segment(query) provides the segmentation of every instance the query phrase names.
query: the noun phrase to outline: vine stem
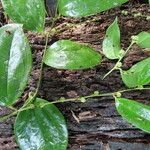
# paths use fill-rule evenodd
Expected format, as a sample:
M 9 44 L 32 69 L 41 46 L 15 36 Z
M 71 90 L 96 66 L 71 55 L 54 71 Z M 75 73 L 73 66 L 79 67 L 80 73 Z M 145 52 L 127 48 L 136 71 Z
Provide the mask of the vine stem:
M 44 59 L 46 52 L 48 44 L 48 40 L 51 34 L 51 32 L 54 26 L 55 22 L 59 16 L 55 16 L 57 17 L 53 18 L 50 31 L 49 31 L 47 35 L 46 33 L 45 47 L 43 51 L 42 61 L 41 62 L 40 69 L 40 73 L 38 81 L 36 90 L 32 97 L 28 99 L 22 107 L 23 108 L 24 108 L 29 104 L 35 100 L 40 88 L 42 80 L 42 76 L 44 63 Z
M 50 33 L 46 35 L 46 42 L 43 54 L 41 63 L 40 68 L 40 72 L 39 79 L 37 85 L 37 87 L 35 93 L 34 92 L 32 97 L 32 95 L 30 95 L 32 93 L 29 93 L 29 98 L 27 100 L 24 104 L 20 109 L 23 109 L 24 108 L 29 104 L 35 100 L 41 85 L 42 77 L 42 72 L 44 64 L 43 60 L 47 49 L 48 41 L 48 40 Z
M 120 63 L 124 57 L 128 52 L 135 42 L 133 40 L 125 52 L 119 59 L 115 65 L 103 78 L 104 79 L 115 70 L 119 68 L 118 65 Z
M 31 103 L 35 100 L 40 88 L 42 80 L 42 74 L 44 63 L 44 59 L 46 52 L 48 44 L 48 39 L 50 38 L 50 34 L 51 36 L 54 34 L 51 35 L 51 32 L 55 24 L 55 22 L 60 16 L 61 15 L 57 15 L 58 6 L 58 2 L 57 5 L 55 14 L 55 16 L 56 17 L 52 18 L 51 28 L 50 26 L 50 31 L 49 31 L 47 35 L 46 33 L 45 47 L 43 51 L 44 51 L 43 54 L 41 63 L 40 68 L 40 72 L 39 79 L 37 85 L 37 87 L 35 93 L 32 94 L 34 95 L 30 95 L 31 94 L 30 92 L 29 97 L 28 99 L 24 104 L 19 110 L 21 109 L 25 109 L 27 106 L 27 105 Z
M 34 105 L 30 105 L 30 106 L 25 108 L 23 107 L 18 110 L 16 108 L 15 111 L 11 113 L 0 118 L 0 122 L 2 122 L 8 119 L 13 116 L 18 114 L 20 112 L 31 109 L 35 108 L 35 106 Z
M 11 106 L 7 106 L 8 108 L 12 110 L 17 111 L 17 109 L 15 107 Z
M 87 96 L 80 97 L 67 99 L 61 100 L 59 100 L 51 102 L 46 103 L 41 106 L 42 108 L 48 105 L 53 104 L 66 102 L 77 101 L 81 101 L 81 99 L 85 99 L 85 103 L 86 101 L 86 99 L 91 98 L 100 97 L 113 96 L 114 97 L 117 93 L 121 93 L 133 91 L 142 90 L 150 90 L 150 88 L 136 88 L 132 89 L 128 89 L 122 90 L 115 92 L 110 93 L 98 94 L 94 95 L 96 94 L 94 94 Z
M 44 104 L 40 106 L 42 108 L 48 105 L 59 103 L 67 102 L 80 101 L 81 103 L 81 99 L 85 99 L 85 103 L 86 101 L 86 99 L 91 98 L 100 97 L 111 96 L 115 98 L 117 97 L 117 95 L 116 97 L 117 93 L 121 93 L 133 91 L 142 90 L 150 90 L 150 88 L 135 88 L 133 89 L 128 89 L 122 90 L 115 92 L 110 93 L 98 94 L 94 95 L 96 94 L 94 94 L 87 96 L 80 97 L 67 99 L 54 101 L 53 102 L 49 102 Z M 35 108 L 34 104 L 32 104 L 28 107 L 22 107 L 18 110 L 16 110 L 10 114 L 5 116 L 1 118 L 0 117 L 0 122 L 4 121 L 20 112 L 25 111 L 30 109 L 34 109 Z
M 55 21 L 60 17 L 58 16 L 60 15 L 56 15 L 57 13 L 58 5 L 57 3 L 57 6 L 55 14 L 55 15 L 57 16 L 53 18 L 50 31 L 49 31 L 47 35 L 46 33 L 46 39 L 45 46 L 42 58 L 40 69 L 40 74 L 39 79 L 37 85 L 37 87 L 32 99 L 34 100 L 36 97 L 40 88 L 42 79 L 42 74 L 44 63 L 44 59 L 46 52 L 48 44 L 48 40 L 51 34 L 51 32 L 55 24 Z
M 47 49 L 48 41 L 50 35 L 50 31 L 51 31 L 57 18 L 55 19 L 53 19 L 51 27 L 51 29 L 47 35 L 46 33 L 46 42 L 43 54 L 40 68 L 40 72 L 39 79 L 38 81 L 36 90 L 34 94 L 33 95 L 32 97 L 29 93 L 29 97 L 30 97 L 18 111 L 16 108 L 15 108 L 11 106 L 9 108 L 15 111 L 11 113 L 1 118 L 0 117 L 0 122 L 2 122 L 13 116 L 22 111 L 29 110 L 27 109 L 32 109 L 35 107 L 32 105 L 28 107 L 26 106 L 29 104 L 33 101 L 34 101 L 37 95 L 40 88 L 41 83 L 42 79 L 42 72 L 44 64 L 44 61 L 43 60 Z
M 48 43 L 48 39 L 50 34 L 47 34 L 46 37 L 46 42 L 43 54 L 40 68 L 40 72 L 39 79 L 37 84 L 37 88 L 35 93 L 33 97 L 33 99 L 36 97 L 40 88 L 41 83 L 42 79 L 42 72 L 44 64 L 44 60 L 43 62 L 46 52 Z
M 2 122 L 17 114 L 18 112 L 18 110 L 17 110 L 13 112 L 8 115 L 5 116 L 0 118 L 0 122 Z

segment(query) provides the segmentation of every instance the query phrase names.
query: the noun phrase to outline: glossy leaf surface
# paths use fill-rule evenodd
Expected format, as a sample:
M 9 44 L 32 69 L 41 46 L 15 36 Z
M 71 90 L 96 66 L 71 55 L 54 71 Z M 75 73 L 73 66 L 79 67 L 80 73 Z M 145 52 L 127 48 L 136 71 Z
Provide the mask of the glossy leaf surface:
M 36 108 L 20 112 L 17 117 L 15 125 L 15 134 L 16 138 L 21 150 L 66 150 L 67 145 L 68 141 L 68 134 L 66 124 L 63 116 L 60 112 L 57 107 L 56 107 L 52 104 L 46 106 L 42 108 L 41 109 L 41 105 L 47 103 L 47 101 L 37 98 L 34 103 L 35 107 Z
M 116 106 L 117 110 L 122 117 L 124 118 L 133 125 L 142 130 L 148 132 L 150 132 L 150 106 L 145 105 L 135 101 L 123 98 L 116 98 Z
M 89 47 L 78 43 L 67 40 L 61 40 L 54 43 L 54 44 L 49 47 L 47 51 L 43 62 L 49 66 L 59 69 L 82 69 L 91 68 L 99 64 L 100 64 L 102 58 L 101 55 Z
M 137 38 L 136 39 L 136 43 L 142 48 L 150 48 L 150 33 L 146 32 L 142 32 L 140 33 L 136 36 Z
M 120 44 L 120 30 L 118 25 L 118 21 L 117 21 L 118 19 L 116 18 L 114 22 L 110 25 L 106 32 L 106 33 L 103 43 L 103 52 L 106 57 L 110 59 L 118 59 L 120 56 L 121 47 Z
M 150 83 L 150 57 L 143 60 L 144 61 L 139 62 L 131 67 L 129 70 L 125 71 L 121 71 L 121 73 L 122 79 L 126 86 L 131 87 L 136 87 L 145 85 Z
M 0 28 L 0 105 L 10 105 L 14 103 L 21 95 L 27 83 L 32 64 L 31 51 L 29 44 L 26 37 L 25 36 L 22 29 L 22 25 L 16 24 L 9 24 Z
M 43 31 L 44 27 L 45 19 L 45 12 L 44 0 L 1 0 L 2 2 L 3 7 L 5 11 L 8 15 L 14 22 L 23 24 L 25 29 L 41 32 L 39 31 Z
M 116 7 L 128 1 L 129 0 L 106 0 L 108 1 L 104 0 L 60 0 L 59 3 L 59 12 L 60 14 L 65 16 L 80 17 L 87 16 L 101 12 L 107 10 L 111 8 Z

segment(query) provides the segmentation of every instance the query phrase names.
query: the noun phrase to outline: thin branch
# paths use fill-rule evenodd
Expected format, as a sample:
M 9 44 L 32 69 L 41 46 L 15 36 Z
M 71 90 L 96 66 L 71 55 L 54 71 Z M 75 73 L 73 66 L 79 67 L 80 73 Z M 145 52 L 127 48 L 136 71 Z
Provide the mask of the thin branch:
M 131 43 L 125 52 L 120 58 L 117 62 L 115 66 L 102 78 L 104 79 L 115 70 L 118 69 L 118 65 L 122 60 L 124 57 L 128 52 L 131 48 L 133 46 L 134 42 L 131 42 Z
M 96 94 L 94 94 L 87 96 L 80 97 L 68 99 L 59 100 L 51 102 L 46 103 L 41 106 L 41 108 L 42 108 L 48 105 L 53 104 L 66 102 L 79 101 L 81 102 L 81 99 L 85 99 L 85 100 L 89 98 L 102 97 L 109 96 L 113 96 L 113 98 L 116 94 L 117 93 L 121 93 L 133 91 L 142 90 L 150 90 L 150 88 L 133 88 L 135 89 L 130 89 L 122 90 L 115 92 L 110 93 L 98 94 L 94 95 Z

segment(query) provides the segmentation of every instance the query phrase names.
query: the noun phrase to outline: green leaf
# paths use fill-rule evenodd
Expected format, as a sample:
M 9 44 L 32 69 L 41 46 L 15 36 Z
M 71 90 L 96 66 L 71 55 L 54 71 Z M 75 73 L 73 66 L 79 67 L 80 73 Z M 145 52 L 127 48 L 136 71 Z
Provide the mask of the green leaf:
M 121 53 L 120 38 L 120 30 L 118 24 L 118 19 L 116 18 L 114 22 L 110 25 L 106 32 L 106 33 L 103 43 L 103 52 L 106 57 L 110 59 L 119 59 L 121 54 L 119 53 Z
M 122 79 L 126 86 L 127 86 L 131 88 L 132 87 L 136 87 L 145 85 L 150 83 L 150 57 L 143 60 L 144 61 L 139 62 L 131 67 L 129 70 L 125 71 L 121 71 L 121 73 Z
M 59 69 L 82 69 L 91 68 L 99 64 L 100 64 L 102 58 L 101 55 L 89 47 L 78 43 L 67 40 L 61 40 L 54 43 L 54 44 L 49 47 L 45 55 L 44 59 L 44 63 L 48 65 L 49 66 Z
M 133 36 L 135 39 L 136 44 L 142 48 L 150 48 L 150 33 L 146 32 L 142 32 L 140 33 L 136 36 Z
M 45 22 L 45 12 L 44 0 L 1 0 L 2 4 L 3 7 L 5 11 L 8 15 L 14 22 L 23 24 L 26 29 L 40 32 L 43 31 Z
M 37 98 L 34 103 L 35 107 L 36 108 L 26 110 L 19 113 L 16 120 L 14 130 L 15 128 L 15 134 L 16 138 L 21 150 L 66 150 L 66 149 L 68 142 L 68 134 L 66 124 L 63 116 L 56 106 L 52 104 L 51 104 L 41 108 L 41 106 L 49 102 L 42 99 L 38 98 Z
M 6 106 L 11 105 L 17 101 L 17 100 L 21 95 L 27 83 L 32 64 L 31 51 L 28 41 L 23 32 L 22 25 L 18 24 L 8 24 L 10 25 L 6 25 L 1 28 L 0 29 L 0 105 L 4 105 Z
M 133 125 L 142 130 L 150 133 L 150 106 L 145 105 L 132 100 L 127 99 L 123 98 L 116 98 L 116 106 L 117 110 L 122 117 L 124 118 Z
M 106 0 L 108 1 L 104 0 L 60 0 L 59 3 L 59 12 L 60 14 L 65 16 L 80 17 L 87 16 L 101 12 L 109 9 L 112 8 L 119 6 L 124 3 L 128 1 L 129 0 Z

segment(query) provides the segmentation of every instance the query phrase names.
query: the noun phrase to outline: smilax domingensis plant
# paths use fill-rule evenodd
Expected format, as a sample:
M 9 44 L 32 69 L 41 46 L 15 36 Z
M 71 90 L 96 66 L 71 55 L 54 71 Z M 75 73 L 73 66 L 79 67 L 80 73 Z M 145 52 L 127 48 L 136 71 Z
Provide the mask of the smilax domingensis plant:
M 41 63 L 40 76 L 36 91 L 30 92 L 28 98 L 21 108 L 17 109 L 13 107 L 25 89 L 32 66 L 31 49 L 28 40 L 25 35 L 23 29 L 39 32 L 43 32 L 45 24 L 45 11 L 44 0 L 23 0 L 2 0 L 2 4 L 5 12 L 15 23 L 6 25 L 0 28 L 0 101 L 0 105 L 10 108 L 13 112 L 10 114 L 1 118 L 1 122 L 12 116 L 17 115 L 14 127 L 14 131 L 16 138 L 18 144 L 22 150 L 65 150 L 68 143 L 68 132 L 64 117 L 54 104 L 72 101 L 86 102 L 86 100 L 93 97 L 110 96 L 114 97 L 117 109 L 120 115 L 135 126 L 146 132 L 150 132 L 150 117 L 146 114 L 150 114 L 150 106 L 145 105 L 129 99 L 121 98 L 121 93 L 136 90 L 150 90 L 149 86 L 145 86 L 150 83 L 150 58 L 145 59 L 132 66 L 129 70 L 123 70 L 121 61 L 134 44 L 136 44 L 143 49 L 150 48 L 150 33 L 146 32 L 142 32 L 135 36 L 132 36 L 132 40 L 127 50 L 122 50 L 120 42 L 120 31 L 117 17 L 115 20 L 109 27 L 106 32 L 106 35 L 103 42 L 103 54 L 109 59 L 118 60 L 113 69 L 104 76 L 105 79 L 113 70 L 119 70 L 124 84 L 129 88 L 124 90 L 118 91 L 111 93 L 101 93 L 97 91 L 88 96 L 69 99 L 61 98 L 56 101 L 50 102 L 37 97 L 41 82 L 43 65 L 45 64 L 51 67 L 59 69 L 67 69 L 71 70 L 76 69 L 84 69 L 91 68 L 99 64 L 102 60 L 102 55 L 88 46 L 68 40 L 60 40 L 48 47 L 48 39 L 51 35 L 51 32 L 44 34 L 46 37 L 46 42 L 42 61 Z M 59 15 L 77 17 L 87 16 L 101 12 L 120 5 L 128 1 L 129 0 L 116 0 L 112 1 L 98 0 L 88 1 L 78 0 L 58 0 L 57 7 L 58 14 L 52 20 L 51 31 L 52 31 L 55 21 Z

